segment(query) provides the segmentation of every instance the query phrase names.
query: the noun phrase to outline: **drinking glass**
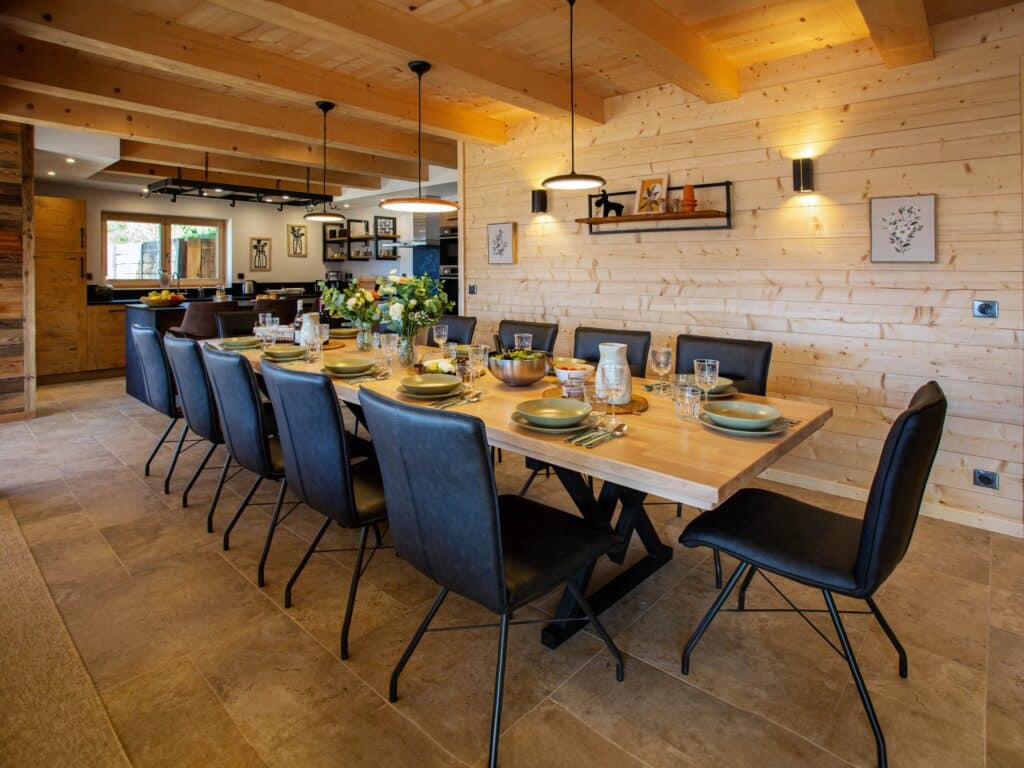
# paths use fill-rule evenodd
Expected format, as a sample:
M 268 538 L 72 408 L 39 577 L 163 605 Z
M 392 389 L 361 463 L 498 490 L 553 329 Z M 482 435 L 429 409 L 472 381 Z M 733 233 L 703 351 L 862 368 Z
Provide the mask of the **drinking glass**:
M 330 328 L 329 324 L 325 323 L 320 323 L 318 327 L 321 343 L 322 345 L 326 345 L 329 341 L 330 337 Z
M 709 391 L 717 386 L 719 373 L 719 361 L 710 359 L 694 359 L 694 374 L 695 382 L 702 392 L 704 401 L 707 401 Z
M 433 340 L 437 346 L 443 348 L 447 341 L 449 329 L 446 324 L 436 324 L 432 326 Z
M 277 339 L 279 327 L 279 319 L 275 316 L 271 315 L 266 323 L 266 328 L 264 338 L 264 348 L 277 342 Z
M 318 329 L 316 334 L 311 334 L 307 340 L 305 360 L 311 363 L 318 361 L 320 357 L 322 345 L 322 341 Z
M 598 367 L 600 383 L 608 402 L 609 421 L 607 426 L 611 428 L 617 425 L 617 421 L 614 408 L 615 403 L 626 394 L 627 384 L 627 369 L 625 365 L 607 363 Z
M 672 349 L 667 345 L 660 345 L 653 348 L 650 355 L 652 368 L 658 376 L 659 381 L 656 387 L 655 391 L 662 395 L 667 394 L 667 388 L 665 380 L 666 375 L 670 372 L 672 363 Z
M 514 336 L 514 344 L 516 350 L 526 350 L 528 351 L 532 349 L 532 333 L 516 333 Z
M 392 371 L 392 367 L 393 361 L 398 352 L 399 340 L 398 334 L 392 333 L 385 333 L 380 335 L 380 346 L 383 359 L 384 369 L 389 375 Z
M 489 353 L 489 348 L 485 345 L 474 345 L 469 348 L 468 358 L 470 373 L 470 379 L 469 386 L 470 394 L 476 395 L 482 393 L 479 384 L 480 372 L 486 366 Z
M 451 342 L 447 342 L 441 345 L 441 354 L 443 359 L 450 360 L 455 360 L 457 357 L 457 352 L 458 344 Z
M 607 417 L 609 408 L 608 399 L 604 392 L 596 384 L 585 384 L 584 389 L 584 401 L 591 405 L 592 412 L 602 414 L 602 419 Z
M 697 420 L 699 415 L 702 392 L 699 387 L 684 382 L 676 384 L 672 391 L 675 414 L 680 420 L 687 421 Z

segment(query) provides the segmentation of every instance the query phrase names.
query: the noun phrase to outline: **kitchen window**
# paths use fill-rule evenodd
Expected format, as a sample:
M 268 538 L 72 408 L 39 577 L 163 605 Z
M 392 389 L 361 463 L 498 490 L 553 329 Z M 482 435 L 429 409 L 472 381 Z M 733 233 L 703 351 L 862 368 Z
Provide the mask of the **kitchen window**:
M 107 283 L 126 287 L 137 286 L 142 287 L 158 285 L 163 270 L 173 283 L 185 286 L 218 285 L 224 282 L 225 220 L 103 212 L 101 217 L 103 254 Z

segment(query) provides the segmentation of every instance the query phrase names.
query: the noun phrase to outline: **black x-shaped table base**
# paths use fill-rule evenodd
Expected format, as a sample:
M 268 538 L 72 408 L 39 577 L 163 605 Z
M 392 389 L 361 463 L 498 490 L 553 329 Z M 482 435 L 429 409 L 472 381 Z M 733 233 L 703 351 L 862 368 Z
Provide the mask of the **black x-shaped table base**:
M 596 614 L 600 614 L 619 600 L 672 559 L 673 550 L 661 541 L 643 505 L 648 494 L 605 481 L 596 500 L 592 490 L 579 472 L 555 466 L 556 475 L 586 520 L 608 527 L 618 503 L 622 502 L 622 509 L 615 528 L 624 541 L 622 548 L 609 554 L 610 559 L 619 564 L 624 562 L 632 535 L 635 531 L 648 554 L 591 594 L 587 594 L 594 567 L 593 563 L 574 576 L 572 583 L 588 601 Z M 542 643 L 549 648 L 556 648 L 585 626 L 586 622 L 565 620 L 583 618 L 583 613 L 567 589 L 563 594 L 555 616 L 556 621 L 546 625 L 542 632 Z

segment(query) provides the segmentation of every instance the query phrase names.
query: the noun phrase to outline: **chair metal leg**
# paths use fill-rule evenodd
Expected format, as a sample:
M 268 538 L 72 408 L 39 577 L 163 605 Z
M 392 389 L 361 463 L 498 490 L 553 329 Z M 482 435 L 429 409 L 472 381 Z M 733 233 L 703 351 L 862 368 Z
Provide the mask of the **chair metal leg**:
M 182 446 L 188 431 L 188 426 L 186 422 L 181 432 L 167 469 L 165 475 L 163 486 L 163 491 L 165 495 L 169 495 L 169 488 L 172 475 L 181 452 Z
M 449 591 L 447 587 L 442 587 L 434 601 L 403 654 L 393 670 L 389 681 L 389 700 L 392 704 L 398 700 L 397 688 L 399 677 L 411 657 L 447 595 Z
M 349 658 L 348 645 L 348 637 L 358 584 L 361 574 L 364 554 L 369 530 L 368 525 L 361 528 L 355 564 L 350 586 L 340 639 L 340 659 L 345 660 Z
M 499 650 L 496 669 L 494 698 L 492 716 L 489 759 L 489 768 L 498 768 L 498 753 L 504 680 L 507 652 L 509 622 L 511 618 L 511 610 L 502 615 L 501 620 L 499 646 Z
M 224 484 L 231 464 L 231 458 L 230 454 L 226 454 L 225 461 L 219 479 L 209 506 L 207 517 L 207 529 L 208 533 L 213 533 L 213 516 Z
M 216 448 L 216 444 L 212 443 L 197 468 L 192 475 L 187 485 L 182 493 L 182 507 L 187 509 L 188 503 L 188 495 L 201 473 L 205 468 L 208 462 Z
M 589 620 L 616 661 L 616 679 L 621 683 L 624 679 L 624 661 L 620 651 L 608 634 L 589 604 L 582 596 L 576 586 L 571 581 L 566 583 L 566 587 Z
M 256 492 L 264 477 L 260 475 L 256 479 L 244 498 L 223 534 L 223 551 L 229 551 L 229 537 L 238 520 Z
M 534 469 L 521 489 L 518 494 L 520 497 L 525 496 L 530 487 L 535 479 L 539 473 L 540 469 Z
M 154 460 L 160 448 L 178 421 L 177 417 L 171 419 L 166 428 L 156 443 L 147 460 L 144 467 L 144 475 L 149 477 L 152 460 Z
M 747 562 L 741 562 L 736 569 L 687 643 L 684 650 L 681 670 L 683 675 L 687 675 L 689 670 L 689 660 L 692 652 L 730 594 L 749 565 Z
M 264 546 L 258 566 L 257 576 L 258 586 L 262 588 L 265 586 L 265 566 L 279 519 L 282 506 L 287 488 L 287 478 L 281 478 L 279 491 L 265 541 Z
M 722 569 L 720 553 L 718 549 L 714 549 L 713 552 L 715 575 L 715 587 L 720 589 L 722 586 Z
M 285 608 L 290 608 L 292 604 L 292 590 L 294 585 L 301 574 L 332 521 L 330 517 L 325 516 L 324 521 L 313 538 L 303 557 L 287 583 L 285 590 L 284 603 Z
M 742 611 L 745 607 L 746 592 L 751 582 L 755 576 L 758 570 L 757 566 L 752 566 L 746 575 L 740 586 L 738 593 L 738 609 Z
M 866 601 L 870 609 L 881 627 L 897 651 L 899 659 L 899 674 L 901 678 L 908 678 L 908 668 L 907 655 L 904 648 L 893 630 L 886 620 L 872 597 L 867 597 Z
M 862 677 L 839 613 L 830 592 L 823 589 L 822 592 L 845 656 L 873 732 L 875 737 L 878 763 L 878 768 L 887 768 L 887 755 L 884 737 L 870 698 L 866 685 Z

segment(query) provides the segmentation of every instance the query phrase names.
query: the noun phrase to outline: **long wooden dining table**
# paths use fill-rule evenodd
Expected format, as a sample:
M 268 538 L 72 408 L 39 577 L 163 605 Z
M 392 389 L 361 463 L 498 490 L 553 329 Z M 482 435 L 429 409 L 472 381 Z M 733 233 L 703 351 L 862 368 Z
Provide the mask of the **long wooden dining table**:
M 643 504 L 648 494 L 706 510 L 715 508 L 819 429 L 833 415 L 830 407 L 805 401 L 740 394 L 735 397 L 774 405 L 793 423 L 785 433 L 772 437 L 736 437 L 716 432 L 695 421 L 682 421 L 675 416 L 671 398 L 643 391 L 652 380 L 633 378 L 633 392 L 648 400 L 647 410 L 617 416 L 628 428 L 626 435 L 591 449 L 566 443 L 563 436 L 547 435 L 525 429 L 511 420 L 518 403 L 543 396 L 542 391 L 558 384 L 554 377 L 546 377 L 533 385 L 511 387 L 486 374 L 480 380 L 483 398 L 451 409 L 482 419 L 490 446 L 548 462 L 585 519 L 611 526 L 618 506 L 622 507 L 614 526 L 626 543 L 609 557 L 620 565 L 625 562 L 630 539 L 636 533 L 647 554 L 588 596 L 594 610 L 600 614 L 672 559 L 673 548 L 660 539 Z M 577 605 L 566 590 L 553 621 L 544 628 L 541 642 L 550 647 L 558 646 L 585 625 Z M 358 405 L 360 388 L 367 387 L 404 402 L 429 407 L 429 403 L 411 400 L 396 392 L 402 378 L 413 373 L 397 367 L 389 378 L 352 385 L 342 378 L 332 378 L 340 400 Z M 342 348 L 323 352 L 326 357 L 373 357 L 346 341 Z M 574 580 L 581 593 L 588 595 L 593 564 Z M 288 363 L 290 369 L 321 372 L 323 363 Z M 262 354 L 254 349 L 244 353 L 258 373 Z M 587 477 L 603 481 L 597 495 Z M 437 357 L 438 349 L 425 347 L 418 351 Z

